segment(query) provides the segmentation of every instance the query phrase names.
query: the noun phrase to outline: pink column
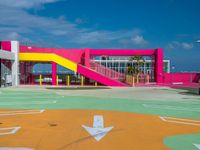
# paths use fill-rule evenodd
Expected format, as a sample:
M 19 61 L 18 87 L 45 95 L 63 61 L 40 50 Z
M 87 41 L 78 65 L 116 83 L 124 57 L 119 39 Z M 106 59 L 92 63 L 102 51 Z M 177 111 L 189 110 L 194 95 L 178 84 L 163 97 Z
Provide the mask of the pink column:
M 163 83 L 163 49 L 162 48 L 158 48 L 157 50 L 156 48 L 155 55 L 155 81 L 158 83 Z
M 54 62 L 52 62 L 52 85 L 56 85 L 56 81 L 57 71 L 57 64 Z
M 85 59 L 84 57 L 85 61 L 84 59 L 85 64 L 84 65 L 89 68 L 90 68 L 90 49 L 85 49 Z

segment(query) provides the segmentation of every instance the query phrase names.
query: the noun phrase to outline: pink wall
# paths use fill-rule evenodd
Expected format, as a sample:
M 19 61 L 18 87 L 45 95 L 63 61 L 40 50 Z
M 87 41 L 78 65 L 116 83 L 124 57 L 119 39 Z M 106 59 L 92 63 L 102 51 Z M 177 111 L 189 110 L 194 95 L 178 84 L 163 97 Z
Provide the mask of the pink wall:
M 145 50 L 140 50 L 124 49 L 90 49 L 90 55 L 98 56 L 102 55 L 115 56 L 132 56 L 137 55 L 146 56 L 153 55 L 155 54 L 155 50 L 151 50 L 153 49 L 149 50 L 150 49 Z
M 198 81 L 200 78 L 200 73 L 164 73 L 163 79 L 164 83 L 179 82 L 187 83 L 192 82 L 198 82 Z
M 2 41 L 1 44 L 1 48 L 2 50 L 11 51 L 11 41 Z
M 77 63 L 84 64 L 84 50 L 80 49 L 74 49 L 60 50 L 56 49 L 55 51 L 55 55 L 56 54 L 63 57 L 68 59 L 72 61 Z

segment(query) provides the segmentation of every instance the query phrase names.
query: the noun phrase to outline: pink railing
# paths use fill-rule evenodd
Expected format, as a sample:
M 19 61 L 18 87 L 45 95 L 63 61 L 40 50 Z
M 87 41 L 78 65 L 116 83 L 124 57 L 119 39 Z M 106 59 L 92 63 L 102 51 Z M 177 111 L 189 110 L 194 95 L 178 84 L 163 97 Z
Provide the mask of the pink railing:
M 102 74 L 108 77 L 116 80 L 123 81 L 125 80 L 125 74 L 121 73 L 118 72 L 112 69 L 100 64 L 93 61 L 90 61 L 90 68 L 101 74 Z

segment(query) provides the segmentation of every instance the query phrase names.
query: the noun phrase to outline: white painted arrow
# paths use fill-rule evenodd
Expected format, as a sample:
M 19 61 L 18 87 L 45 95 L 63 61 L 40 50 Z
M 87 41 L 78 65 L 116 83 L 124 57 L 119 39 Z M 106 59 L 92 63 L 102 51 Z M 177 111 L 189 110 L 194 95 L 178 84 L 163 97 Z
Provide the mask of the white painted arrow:
M 94 127 L 90 127 L 83 125 L 82 126 L 88 133 L 94 137 L 96 141 L 100 141 L 108 132 L 112 130 L 113 126 L 104 128 L 104 121 L 103 116 L 99 115 L 94 115 L 93 126 Z
M 200 144 L 192 144 L 199 149 L 200 150 Z

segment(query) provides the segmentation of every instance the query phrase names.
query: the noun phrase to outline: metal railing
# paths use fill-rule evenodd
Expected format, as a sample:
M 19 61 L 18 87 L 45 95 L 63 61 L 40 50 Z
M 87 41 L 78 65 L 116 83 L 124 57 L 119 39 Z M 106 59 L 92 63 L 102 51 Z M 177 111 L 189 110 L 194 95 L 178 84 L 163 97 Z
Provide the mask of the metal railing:
M 103 74 L 103 75 L 116 80 L 123 81 L 125 80 L 125 74 L 121 73 L 118 72 L 110 68 L 95 62 L 94 60 L 90 60 L 90 68 L 101 74 Z

